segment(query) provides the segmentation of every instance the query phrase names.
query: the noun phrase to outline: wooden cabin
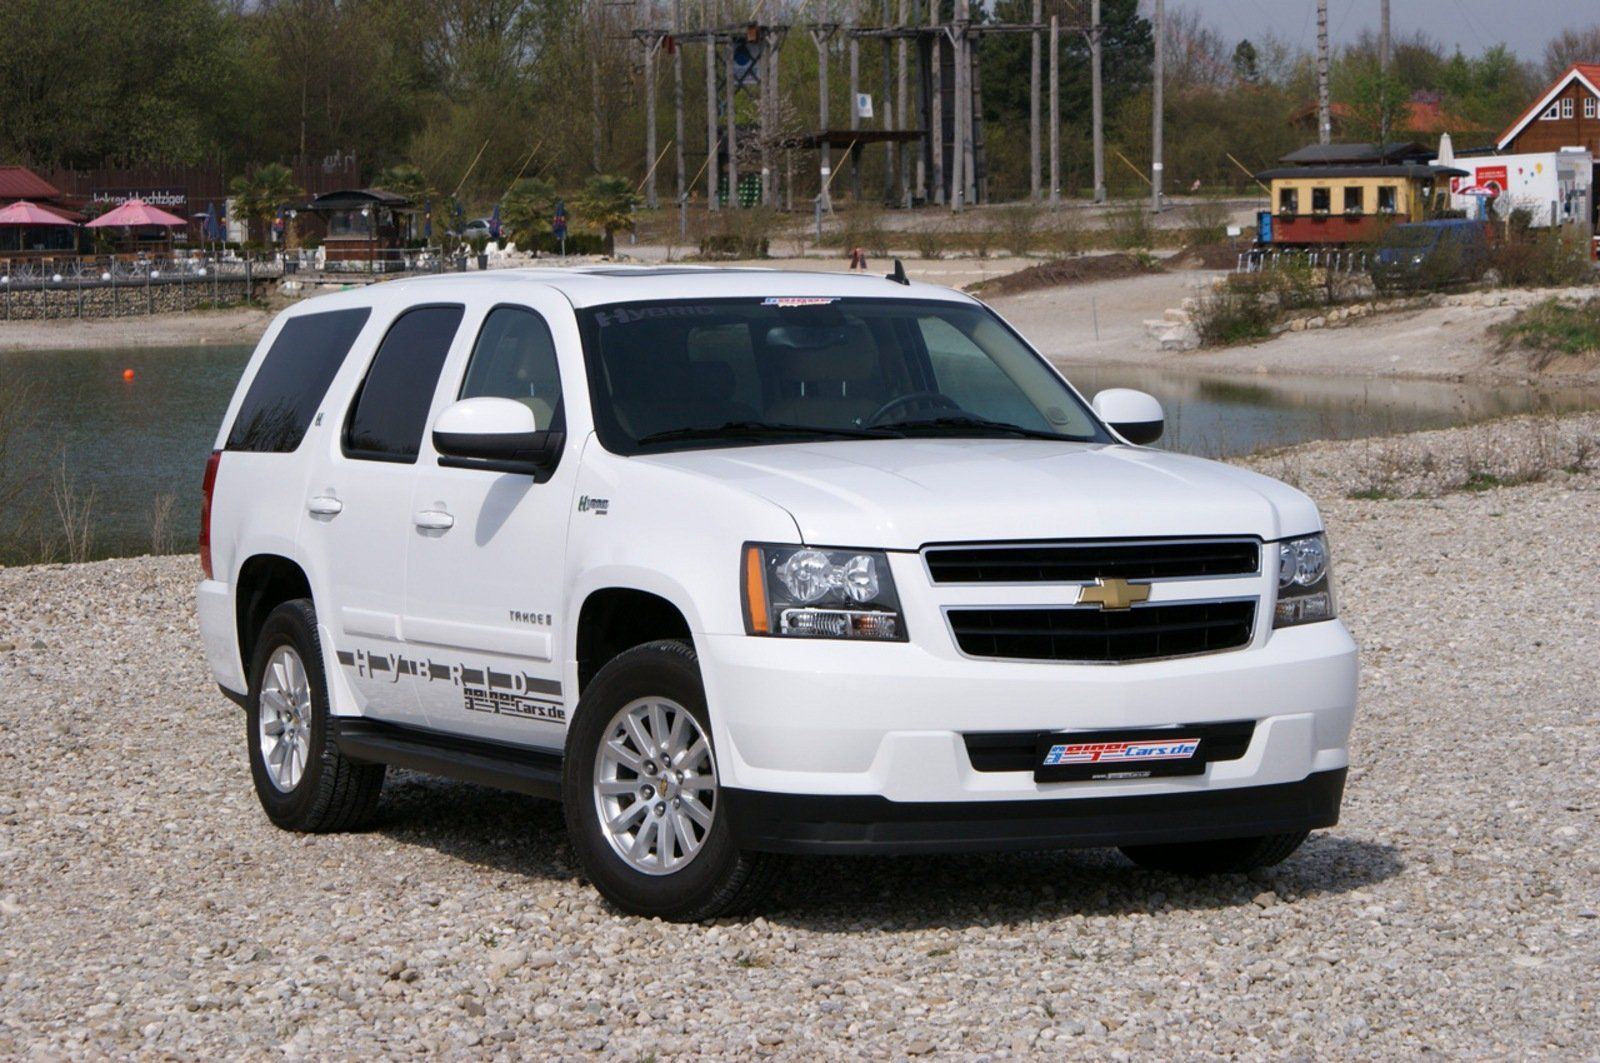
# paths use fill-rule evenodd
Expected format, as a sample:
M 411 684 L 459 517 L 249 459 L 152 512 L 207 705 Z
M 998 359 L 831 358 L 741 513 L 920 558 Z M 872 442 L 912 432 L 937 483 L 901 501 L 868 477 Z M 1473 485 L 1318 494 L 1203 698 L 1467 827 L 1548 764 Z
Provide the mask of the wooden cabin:
M 1321 248 L 1375 242 L 1387 226 L 1398 223 L 1423 221 L 1448 207 L 1449 177 L 1466 175 L 1464 170 L 1427 163 L 1428 150 L 1420 144 L 1311 145 L 1279 160 L 1291 164 L 1254 175 L 1269 186 L 1271 207 L 1258 216 L 1258 243 L 1279 247 Z

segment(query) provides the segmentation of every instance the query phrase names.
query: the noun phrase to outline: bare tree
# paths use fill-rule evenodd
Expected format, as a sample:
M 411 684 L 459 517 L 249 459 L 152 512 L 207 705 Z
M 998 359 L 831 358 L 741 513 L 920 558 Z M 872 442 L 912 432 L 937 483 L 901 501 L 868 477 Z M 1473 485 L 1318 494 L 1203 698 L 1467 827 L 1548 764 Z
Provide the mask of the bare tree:
M 1600 61 L 1600 22 L 1582 29 L 1565 28 L 1547 43 L 1544 54 L 1544 67 L 1547 78 L 1554 79 L 1574 63 Z

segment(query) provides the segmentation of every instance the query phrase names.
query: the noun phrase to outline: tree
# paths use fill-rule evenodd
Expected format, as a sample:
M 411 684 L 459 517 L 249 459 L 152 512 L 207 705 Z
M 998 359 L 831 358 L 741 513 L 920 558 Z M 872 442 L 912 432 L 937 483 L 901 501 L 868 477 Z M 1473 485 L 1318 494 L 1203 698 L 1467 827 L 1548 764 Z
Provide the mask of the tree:
M 1251 84 L 1258 83 L 1261 79 L 1258 53 L 1252 42 L 1246 38 L 1239 41 L 1233 53 L 1232 64 L 1235 74 L 1241 81 Z
M 615 233 L 619 231 L 631 231 L 634 226 L 633 212 L 641 200 L 629 179 L 619 175 L 601 174 L 590 177 L 576 200 L 576 209 L 590 224 L 602 230 L 605 241 L 605 251 L 608 256 L 615 255 Z
M 229 190 L 234 200 L 234 211 L 244 217 L 253 235 L 255 224 L 260 224 L 263 233 L 278 209 L 289 202 L 304 196 L 304 191 L 294 180 L 292 171 L 285 165 L 270 163 L 257 168 L 250 176 L 241 175 L 230 181 Z
M 419 205 L 436 197 L 438 193 L 421 168 L 411 163 L 401 163 L 386 168 L 378 177 L 377 187 L 404 196 L 415 204 Z
M 1547 43 L 1544 54 L 1544 72 L 1547 80 L 1553 80 L 1574 63 L 1600 61 L 1600 23 L 1580 29 L 1567 28 Z
M 539 237 L 552 231 L 552 222 L 555 198 L 555 187 L 550 181 L 536 177 L 517 180 L 502 200 L 502 219 L 509 231 L 510 239 L 521 249 L 537 252 L 537 242 Z

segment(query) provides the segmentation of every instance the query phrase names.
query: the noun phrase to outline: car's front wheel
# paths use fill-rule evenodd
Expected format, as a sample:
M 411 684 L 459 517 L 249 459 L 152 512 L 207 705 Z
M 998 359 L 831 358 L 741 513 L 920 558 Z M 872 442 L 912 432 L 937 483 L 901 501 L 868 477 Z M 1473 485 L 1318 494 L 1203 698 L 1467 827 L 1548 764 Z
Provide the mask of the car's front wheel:
M 1246 872 L 1280 863 L 1298 849 L 1308 836 L 1308 831 L 1231 839 L 1122 847 L 1122 852 L 1138 865 L 1147 869 L 1189 875 L 1204 875 Z
M 776 872 L 778 858 L 737 849 L 722 811 L 716 757 L 705 696 L 693 647 L 681 641 L 660 641 L 629 649 L 606 664 L 585 689 L 568 737 L 564 797 L 567 826 L 581 866 L 603 896 L 627 913 L 681 921 L 695 921 L 747 909 L 765 892 Z

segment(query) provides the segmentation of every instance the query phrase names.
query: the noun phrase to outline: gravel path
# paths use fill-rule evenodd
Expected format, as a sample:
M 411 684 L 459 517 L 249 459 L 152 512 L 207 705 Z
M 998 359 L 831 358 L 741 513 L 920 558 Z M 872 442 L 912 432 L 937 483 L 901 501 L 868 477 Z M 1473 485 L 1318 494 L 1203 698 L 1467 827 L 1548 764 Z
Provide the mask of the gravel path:
M 1364 648 L 1363 701 L 1344 821 L 1272 873 L 1195 883 L 1137 870 L 1112 852 L 799 863 L 760 919 L 706 926 L 672 926 L 617 916 L 576 876 L 556 805 L 406 774 L 392 775 L 378 827 L 366 834 L 306 838 L 270 829 L 249 789 L 241 714 L 213 690 L 199 656 L 192 609 L 193 557 L 0 571 L 0 1057 L 393 1055 L 845 1058 L 1061 1056 L 1094 1057 L 1505 1055 L 1592 1059 L 1600 1029 L 1600 858 L 1597 854 L 1600 621 L 1600 476 L 1585 472 L 1485 491 L 1430 491 L 1419 478 L 1403 501 L 1349 500 L 1373 459 L 1369 444 L 1323 444 L 1275 457 L 1324 496 L 1348 621 Z M 1390 444 L 1446 470 L 1499 446 L 1493 425 Z M 1595 420 L 1564 422 L 1593 438 Z

